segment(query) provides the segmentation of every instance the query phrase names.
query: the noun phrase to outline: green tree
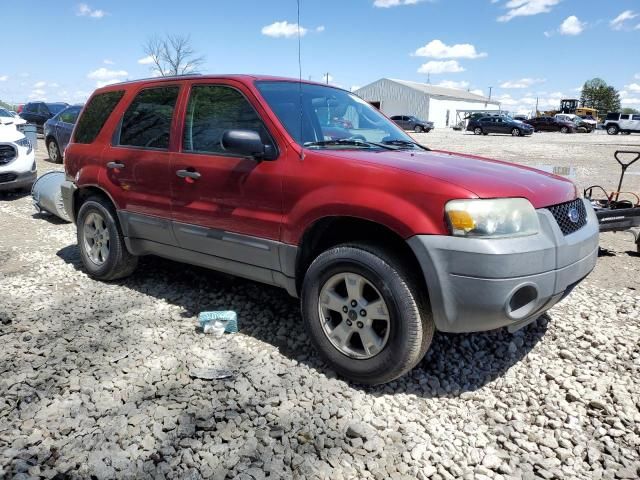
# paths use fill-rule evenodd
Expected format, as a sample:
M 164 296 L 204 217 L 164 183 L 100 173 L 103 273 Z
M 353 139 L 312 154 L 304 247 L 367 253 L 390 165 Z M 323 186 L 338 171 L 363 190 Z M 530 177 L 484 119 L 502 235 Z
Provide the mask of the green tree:
M 622 108 L 621 113 L 626 114 L 640 114 L 640 110 L 634 108 L 624 107 L 626 108 Z
M 609 85 L 603 80 L 599 78 L 595 78 L 585 82 L 582 91 L 580 100 L 582 105 L 586 107 L 595 108 L 598 112 L 598 116 L 604 116 L 609 112 L 619 111 L 621 106 L 620 97 L 618 92 L 614 87 Z

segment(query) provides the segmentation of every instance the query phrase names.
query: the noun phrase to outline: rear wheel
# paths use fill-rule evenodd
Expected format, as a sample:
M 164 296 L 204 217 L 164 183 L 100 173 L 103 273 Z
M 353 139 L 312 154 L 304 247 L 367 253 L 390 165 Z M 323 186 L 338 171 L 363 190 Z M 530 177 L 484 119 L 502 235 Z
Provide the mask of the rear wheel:
M 62 163 L 62 157 L 58 145 L 55 139 L 51 138 L 47 143 L 47 149 L 50 160 L 55 163 Z
M 77 220 L 77 240 L 83 264 L 90 276 L 104 281 L 119 279 L 130 275 L 136 268 L 138 258 L 128 252 L 124 243 L 124 239 L 118 223 L 115 210 L 110 202 L 99 196 L 91 196 L 80 207 Z
M 629 131 L 622 131 L 621 133 L 624 135 L 629 135 L 632 133 Z
M 483 134 L 483 131 L 481 127 L 475 127 L 474 129 L 474 133 L 475 135 L 479 135 Z
M 611 125 L 607 127 L 607 134 L 612 135 L 616 135 L 619 133 L 619 129 L 617 125 Z
M 568 127 L 563 126 L 562 128 L 561 126 L 560 132 L 564 134 L 568 133 L 569 131 Z
M 521 132 L 519 128 L 513 128 L 511 132 L 512 136 L 516 137 L 521 135 Z
M 385 250 L 367 245 L 355 244 L 335 247 L 320 254 L 311 265 L 305 275 L 301 300 L 304 322 L 312 343 L 328 364 L 341 375 L 355 382 L 365 384 L 378 384 L 388 382 L 402 375 L 411 369 L 422 359 L 430 344 L 436 327 L 422 292 L 401 261 Z

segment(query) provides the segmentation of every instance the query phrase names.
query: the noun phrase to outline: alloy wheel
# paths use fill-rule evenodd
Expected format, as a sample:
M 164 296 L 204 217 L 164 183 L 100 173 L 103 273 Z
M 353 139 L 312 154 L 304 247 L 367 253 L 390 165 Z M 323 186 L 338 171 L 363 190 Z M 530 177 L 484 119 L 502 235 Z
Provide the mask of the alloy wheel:
M 346 272 L 334 275 L 325 282 L 320 291 L 318 306 L 318 312 L 323 331 L 327 338 L 334 347 L 343 354 L 352 358 L 364 360 L 374 357 L 383 350 L 389 340 L 390 326 L 390 315 L 385 301 L 377 288 L 367 278 L 355 273 Z
M 50 141 L 48 145 L 48 151 L 49 157 L 53 162 L 57 162 L 58 160 L 58 150 L 55 142 L 54 141 Z
M 107 261 L 110 250 L 110 234 L 104 218 L 99 213 L 93 212 L 86 216 L 83 227 L 84 237 L 84 249 L 87 255 L 92 262 L 97 265 L 102 265 Z

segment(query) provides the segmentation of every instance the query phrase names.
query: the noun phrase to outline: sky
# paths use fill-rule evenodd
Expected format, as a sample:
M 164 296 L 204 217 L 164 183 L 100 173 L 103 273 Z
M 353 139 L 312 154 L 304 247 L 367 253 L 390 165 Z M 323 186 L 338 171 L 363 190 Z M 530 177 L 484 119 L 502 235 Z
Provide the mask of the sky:
M 598 76 L 621 91 L 622 105 L 640 109 L 640 0 L 300 0 L 300 25 L 298 29 L 296 0 L 91 0 L 86 3 L 68 0 L 34 0 L 27 2 L 0 0 L 0 17 L 3 27 L 0 69 L 0 100 L 14 102 L 33 100 L 83 102 L 95 88 L 112 82 L 154 76 L 142 45 L 152 36 L 165 34 L 189 35 L 195 50 L 206 58 L 201 73 L 254 73 L 298 77 L 298 30 L 301 35 L 302 77 L 331 83 L 352 90 L 384 77 L 446 85 L 488 95 L 502 102 L 503 109 L 521 112 L 534 110 L 537 97 L 541 110 L 559 106 L 560 98 L 578 98 L 584 81 Z

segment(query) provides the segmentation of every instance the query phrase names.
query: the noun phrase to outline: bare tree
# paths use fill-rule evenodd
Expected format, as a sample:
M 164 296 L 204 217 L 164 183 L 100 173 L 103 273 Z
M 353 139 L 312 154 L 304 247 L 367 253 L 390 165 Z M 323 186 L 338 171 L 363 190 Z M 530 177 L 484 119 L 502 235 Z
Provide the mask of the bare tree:
M 190 36 L 186 35 L 172 35 L 168 34 L 164 37 L 153 36 L 149 39 L 144 46 L 144 51 L 153 63 L 151 70 L 161 76 L 165 76 L 182 75 L 192 73 L 197 73 L 198 67 L 204 63 L 204 57 L 196 55 L 194 48 L 192 46 Z

